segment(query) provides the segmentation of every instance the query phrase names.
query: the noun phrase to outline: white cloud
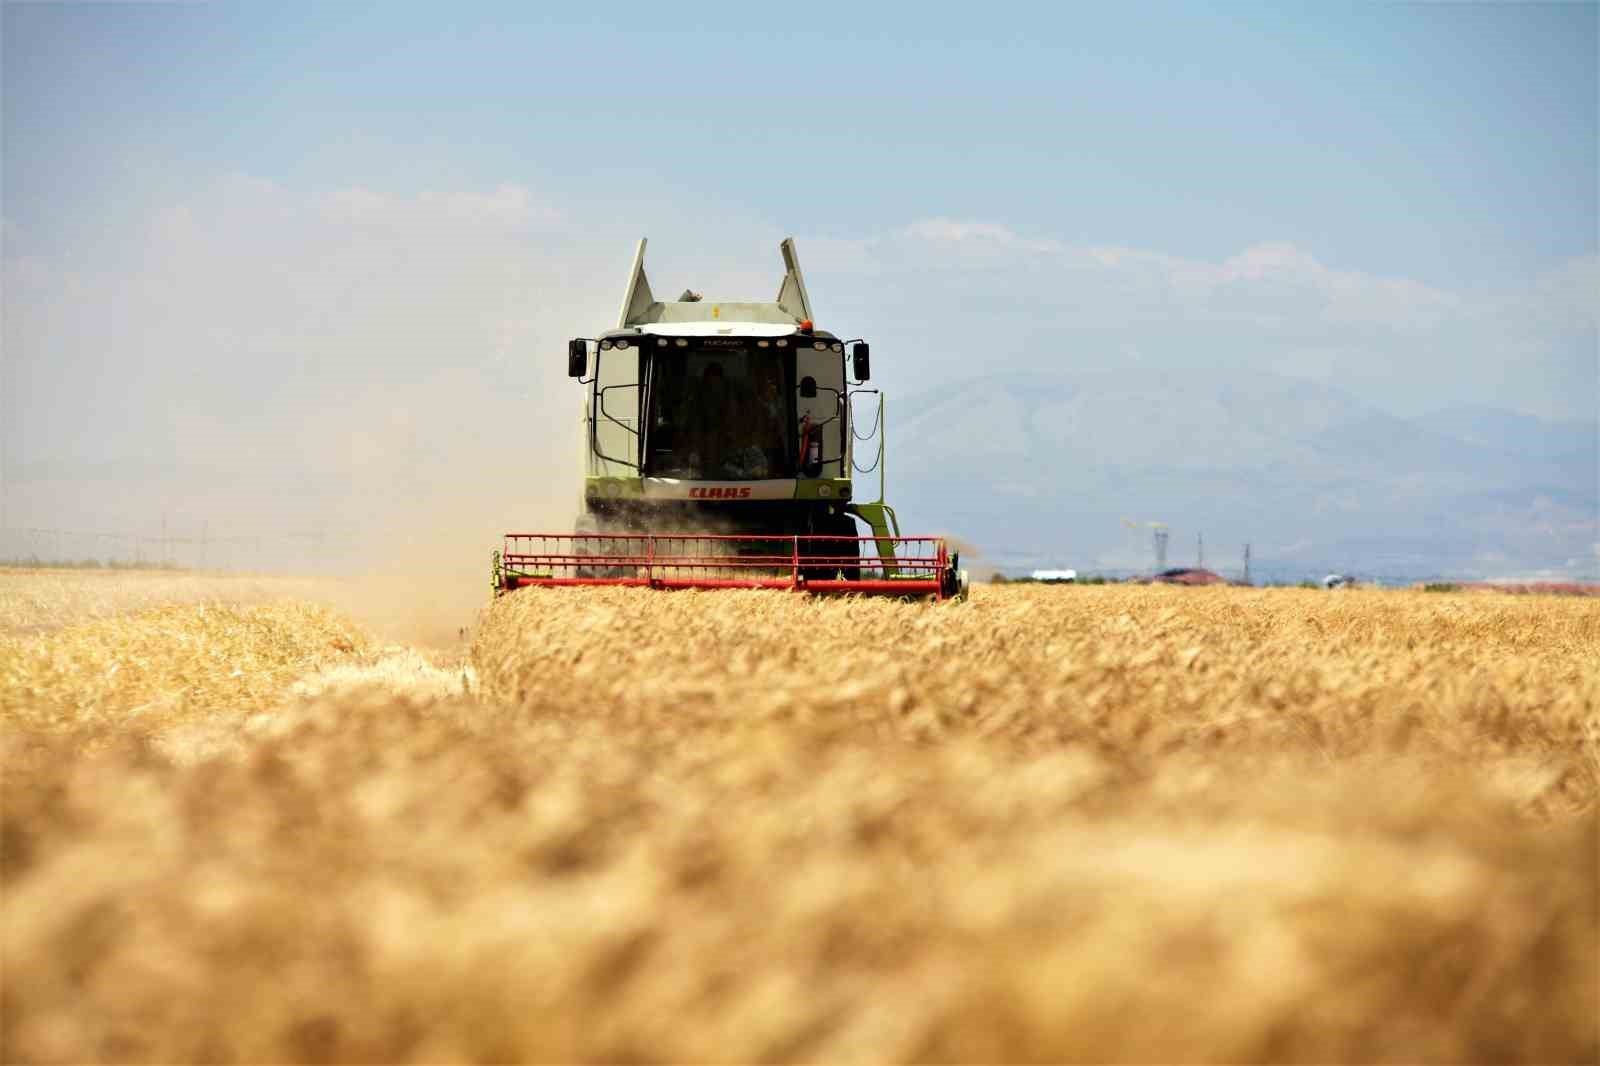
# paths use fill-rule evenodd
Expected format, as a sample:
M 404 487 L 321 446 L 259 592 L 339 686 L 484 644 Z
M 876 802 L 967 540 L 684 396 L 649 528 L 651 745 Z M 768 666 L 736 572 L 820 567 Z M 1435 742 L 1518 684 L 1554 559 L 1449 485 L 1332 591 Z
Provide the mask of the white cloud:
M 992 270 L 1017 266 L 1020 260 L 1036 261 L 1042 257 L 1059 257 L 1068 250 L 1061 242 L 1052 239 L 1027 237 L 1006 226 L 993 223 L 936 217 L 913 221 L 908 225 L 860 238 L 803 238 L 801 251 L 809 270 L 820 275 L 835 271 L 874 275 L 910 272 L 977 269 Z
M 817 249 L 826 267 L 875 275 L 931 270 L 978 270 L 991 274 L 1016 273 L 1007 283 L 1048 303 L 1064 301 L 1081 305 L 1090 317 L 1126 321 L 1130 318 L 1239 323 L 1263 330 L 1313 321 L 1329 328 L 1379 328 L 1410 334 L 1434 329 L 1463 313 L 1463 297 L 1414 280 L 1329 268 L 1308 251 L 1284 242 L 1257 242 L 1220 261 L 1189 259 L 1154 250 L 1102 245 L 1072 245 L 1052 238 L 1028 235 L 1001 224 L 933 217 L 863 240 L 805 241 L 807 253 Z
M 819 312 L 830 318 L 829 293 L 841 295 L 860 322 L 850 328 L 883 336 L 890 331 L 920 348 L 917 382 L 974 375 L 1004 359 L 1009 369 L 1113 368 L 1128 365 L 1119 353 L 1134 342 L 1146 369 L 1228 367 L 1282 373 L 1341 384 L 1383 407 L 1418 412 L 1456 403 L 1487 403 L 1545 415 L 1587 414 L 1596 390 L 1594 352 L 1600 269 L 1594 255 L 1573 261 L 1521 286 L 1456 290 L 1415 279 L 1328 265 L 1309 249 L 1283 241 L 1254 242 L 1218 259 L 1200 259 L 1129 246 L 1073 244 L 988 221 L 938 216 L 856 240 L 801 241 L 808 265 L 817 260 Z M 981 367 L 971 353 L 986 352 Z
M 1463 308 L 1461 296 L 1412 280 L 1329 268 L 1308 252 L 1284 241 L 1253 244 L 1218 262 L 1181 258 L 1157 252 L 1119 247 L 1097 246 L 1071 250 L 1070 258 L 1108 276 L 1141 280 L 1146 287 L 1164 290 L 1187 317 L 1244 321 L 1266 327 L 1305 322 L 1309 317 L 1327 326 L 1375 326 L 1408 333 L 1435 328 Z
M 312 191 L 234 173 L 130 220 L 105 220 L 91 245 L 50 259 L 7 241 L 4 346 L 23 395 L 6 406 L 10 461 L 94 462 L 136 455 L 167 479 L 143 494 L 152 510 L 175 498 L 223 500 L 263 521 L 299 521 L 294 508 L 331 508 L 343 516 L 443 513 L 436 501 L 476 493 L 511 513 L 537 495 L 573 495 L 576 394 L 561 375 L 562 342 L 611 322 L 636 233 L 616 221 L 616 204 L 557 208 L 518 183 L 397 195 L 364 183 Z M 1462 295 L 1408 279 L 1329 267 L 1308 250 L 1280 242 L 1252 244 L 1218 260 L 1184 258 L 1153 249 L 1078 245 L 996 223 L 939 216 L 841 241 L 798 238 L 821 321 L 879 341 L 878 378 L 891 389 L 922 390 L 986 372 L 1131 365 L 1153 374 L 1179 367 L 1245 366 L 1351 385 L 1373 400 L 1430 396 L 1446 385 L 1462 397 L 1532 409 L 1568 402 L 1576 389 L 1559 375 L 1574 339 L 1593 334 L 1600 267 L 1591 255 L 1509 292 Z M 679 234 L 652 244 L 652 280 L 662 294 L 683 285 L 764 299 L 779 279 L 772 231 L 754 223 L 719 228 L 716 249 L 696 248 L 682 236 L 704 228 L 679 220 Z M 748 250 L 747 267 L 722 269 L 721 249 Z M 294 492 L 321 502 L 293 505 Z
M 462 191 L 448 192 L 426 191 L 410 197 L 382 193 L 363 186 L 353 186 L 329 192 L 321 200 L 322 214 L 331 221 L 362 226 L 433 226 L 446 224 L 510 227 L 558 223 L 563 216 L 555 207 L 536 200 L 528 187 L 512 184 L 501 184 L 490 192 Z
M 1048 254 L 1062 251 L 1062 245 L 1058 241 L 1023 237 L 1011 228 L 998 224 L 955 220 L 941 217 L 916 221 L 900 230 L 900 236 L 906 239 L 944 245 L 967 252 L 978 250 L 984 253 L 1004 252 L 1011 253 Z
M 1487 316 L 1521 324 L 1525 327 L 1543 333 L 1594 332 L 1600 325 L 1600 255 L 1589 255 L 1575 258 L 1541 274 L 1527 283 L 1486 302 Z

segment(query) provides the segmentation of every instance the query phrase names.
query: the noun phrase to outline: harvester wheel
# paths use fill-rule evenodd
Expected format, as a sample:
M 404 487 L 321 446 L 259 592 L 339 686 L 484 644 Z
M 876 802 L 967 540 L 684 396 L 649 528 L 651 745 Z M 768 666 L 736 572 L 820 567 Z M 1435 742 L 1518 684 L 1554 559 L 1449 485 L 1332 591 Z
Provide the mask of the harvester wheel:
M 970 592 L 970 584 L 968 572 L 959 566 L 960 561 L 959 552 L 951 557 L 950 562 L 941 579 L 942 596 L 961 603 L 968 599 Z
M 587 538 L 615 531 L 595 515 L 585 513 L 578 516 L 574 524 L 573 554 L 581 556 L 602 557 L 607 554 L 606 542 Z M 619 567 L 579 563 L 574 571 L 579 578 L 614 578 L 623 576 L 623 568 Z
M 835 515 L 819 521 L 814 528 L 814 535 L 821 537 L 838 537 L 839 541 L 825 540 L 802 541 L 802 560 L 807 556 L 829 557 L 832 561 L 822 566 L 803 567 L 802 574 L 808 580 L 836 580 L 860 581 L 861 569 L 858 561 L 853 565 L 843 564 L 838 560 L 853 557 L 859 560 L 860 544 L 854 522 L 848 515 Z

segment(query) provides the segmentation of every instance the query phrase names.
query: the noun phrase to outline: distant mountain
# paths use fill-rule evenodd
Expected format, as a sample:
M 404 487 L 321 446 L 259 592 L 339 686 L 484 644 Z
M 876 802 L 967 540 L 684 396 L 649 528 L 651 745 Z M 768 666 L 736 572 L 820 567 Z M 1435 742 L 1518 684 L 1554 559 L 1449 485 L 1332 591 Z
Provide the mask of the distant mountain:
M 1600 442 L 1600 419 L 1549 421 L 1528 415 L 1480 406 L 1461 406 L 1438 411 L 1415 420 L 1418 425 L 1440 435 L 1525 458 L 1558 458 L 1586 452 L 1593 454 Z
M 1489 576 L 1550 570 L 1569 575 L 1595 572 L 1599 498 L 1593 449 L 1571 448 L 1582 427 L 1479 409 L 1406 420 L 1386 414 L 1333 387 L 1259 374 L 1101 372 L 988 376 L 907 400 L 890 409 L 890 496 L 909 528 L 939 527 L 973 542 L 992 564 L 1013 568 L 1053 564 L 1106 569 L 1149 569 L 1153 521 L 1170 528 L 1169 564 L 1194 562 L 1197 535 L 1204 534 L 1208 567 L 1237 570 L 1243 543 L 1251 543 L 1258 568 Z M 1493 436 L 1497 425 L 1512 433 L 1505 441 Z

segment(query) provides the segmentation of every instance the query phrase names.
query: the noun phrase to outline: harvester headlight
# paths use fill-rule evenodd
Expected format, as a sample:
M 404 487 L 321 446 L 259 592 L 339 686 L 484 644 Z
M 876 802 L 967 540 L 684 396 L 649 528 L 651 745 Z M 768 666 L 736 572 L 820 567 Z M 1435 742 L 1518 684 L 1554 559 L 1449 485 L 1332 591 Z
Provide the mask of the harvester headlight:
M 680 348 L 687 347 L 688 343 L 687 339 L 683 338 L 679 338 L 675 340 L 675 345 Z
M 667 342 L 666 338 L 658 338 L 658 347 L 663 347 L 667 346 Z
M 828 498 L 832 496 L 832 490 L 831 486 L 825 484 L 818 487 L 818 495 L 822 498 Z
M 831 345 L 831 350 L 836 353 L 843 353 L 843 347 L 841 343 L 835 343 Z
M 613 346 L 611 341 L 607 340 L 602 340 L 599 346 L 601 350 L 610 350 Z
M 785 339 L 778 339 L 775 343 L 777 347 L 782 348 L 787 347 L 788 341 Z
M 615 342 L 616 346 L 619 350 L 625 350 L 629 348 L 629 342 L 625 339 L 620 339 Z
M 757 341 L 757 346 L 760 348 L 765 348 L 769 347 L 770 343 L 768 340 L 762 339 Z
M 813 342 L 813 346 L 814 350 L 821 351 L 826 350 L 827 346 L 826 342 L 818 340 Z

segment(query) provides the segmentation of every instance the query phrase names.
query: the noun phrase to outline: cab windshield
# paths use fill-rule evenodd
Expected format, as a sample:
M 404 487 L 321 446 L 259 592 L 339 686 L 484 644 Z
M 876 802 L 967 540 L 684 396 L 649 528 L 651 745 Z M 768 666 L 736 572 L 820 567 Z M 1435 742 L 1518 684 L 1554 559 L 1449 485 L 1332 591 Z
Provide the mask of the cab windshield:
M 788 386 L 784 352 L 730 346 L 711 348 L 672 348 L 650 352 L 646 406 L 645 474 L 696 480 L 747 480 L 794 477 L 792 388 Z

